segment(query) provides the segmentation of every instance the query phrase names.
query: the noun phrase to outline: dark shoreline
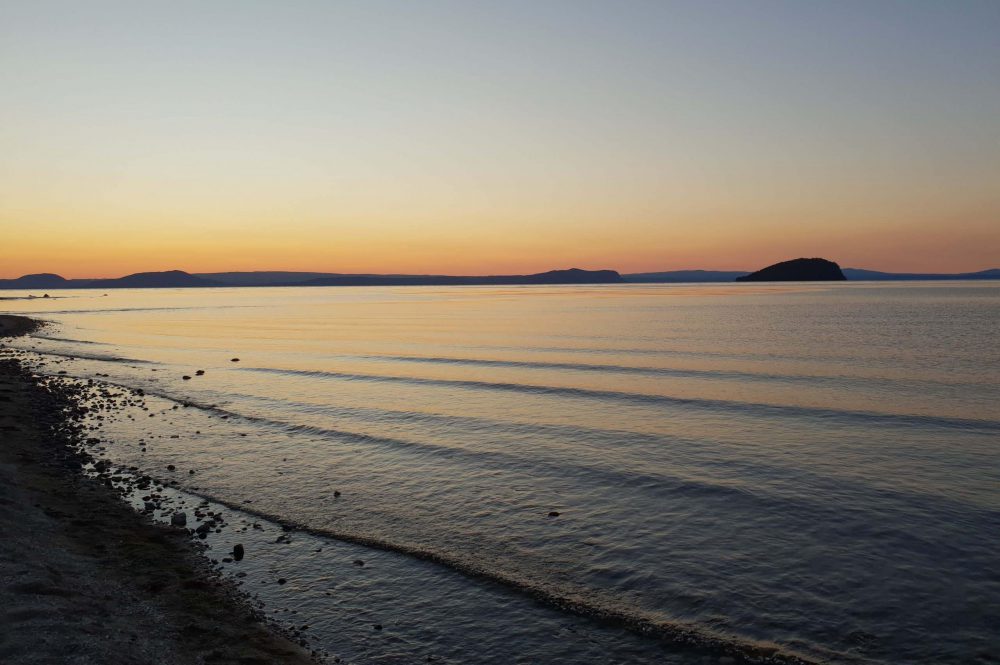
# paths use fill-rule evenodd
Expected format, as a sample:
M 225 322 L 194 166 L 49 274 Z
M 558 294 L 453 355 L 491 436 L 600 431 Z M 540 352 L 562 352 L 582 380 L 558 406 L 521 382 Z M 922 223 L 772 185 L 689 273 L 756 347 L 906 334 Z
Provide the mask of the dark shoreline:
M 0 315 L 0 338 L 27 335 L 37 330 L 43 326 L 44 322 L 26 317 L 13 315 Z
M 77 389 L 70 381 L 36 376 L 19 359 L 19 353 L 0 344 L 0 530 L 5 536 L 0 541 L 0 661 L 12 664 L 72 662 L 101 664 L 128 663 L 315 663 L 307 650 L 265 623 L 263 616 L 235 586 L 215 573 L 186 530 L 156 524 L 124 503 L 109 481 L 80 473 L 89 457 L 77 448 L 84 435 Z M 28 318 L 0 315 L 0 337 L 30 333 L 41 324 Z

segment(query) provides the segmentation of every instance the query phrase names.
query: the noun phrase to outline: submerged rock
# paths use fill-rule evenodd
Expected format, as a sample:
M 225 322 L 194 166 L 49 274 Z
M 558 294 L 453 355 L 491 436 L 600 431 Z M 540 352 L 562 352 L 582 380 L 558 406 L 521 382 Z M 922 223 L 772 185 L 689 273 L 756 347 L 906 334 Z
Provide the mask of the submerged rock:
M 176 512 L 171 517 L 171 524 L 174 526 L 185 527 L 187 520 L 186 513 L 182 512 Z

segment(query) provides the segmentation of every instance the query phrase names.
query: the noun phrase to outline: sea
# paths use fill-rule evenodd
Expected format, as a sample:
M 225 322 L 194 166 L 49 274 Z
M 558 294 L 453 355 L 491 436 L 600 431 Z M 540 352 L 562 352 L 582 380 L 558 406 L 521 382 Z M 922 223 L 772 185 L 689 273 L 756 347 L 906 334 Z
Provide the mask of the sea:
M 1000 663 L 1000 282 L 846 283 L 133 289 L 1 293 L 0 309 L 50 321 L 38 334 L 8 344 L 32 353 L 40 372 L 145 393 L 146 402 L 98 422 L 99 456 L 168 483 L 179 503 L 209 501 L 235 526 L 207 539 L 209 555 L 279 622 L 302 632 L 311 646 L 347 663 L 754 663 Z M 236 541 L 247 548 L 243 561 L 220 561 Z

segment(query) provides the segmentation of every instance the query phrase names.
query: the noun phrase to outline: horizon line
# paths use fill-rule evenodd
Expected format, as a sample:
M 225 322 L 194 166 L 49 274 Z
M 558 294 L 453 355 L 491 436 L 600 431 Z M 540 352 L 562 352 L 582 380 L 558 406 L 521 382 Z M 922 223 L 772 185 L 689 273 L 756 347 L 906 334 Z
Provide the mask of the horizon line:
M 535 272 L 497 272 L 456 274 L 440 272 L 341 272 L 325 270 L 305 270 L 271 269 L 191 271 L 180 268 L 173 268 L 158 270 L 142 270 L 113 277 L 67 277 L 57 272 L 41 271 L 6 277 L 0 276 L 0 280 L 7 281 L 33 276 L 52 275 L 68 281 L 107 280 L 120 279 L 134 275 L 178 272 L 193 276 L 225 274 L 250 274 L 273 273 L 327 275 L 336 276 L 451 277 L 502 277 L 535 275 L 559 271 L 581 270 L 589 272 L 611 271 L 623 276 L 632 275 L 693 272 L 726 273 L 752 273 L 756 270 L 740 268 L 674 268 L 625 272 L 612 268 L 581 268 L 575 266 L 567 268 L 550 268 Z M 845 270 L 860 270 L 887 274 L 946 275 L 972 274 L 1000 270 L 1000 266 L 950 272 L 912 270 L 898 271 L 847 266 L 840 269 Z

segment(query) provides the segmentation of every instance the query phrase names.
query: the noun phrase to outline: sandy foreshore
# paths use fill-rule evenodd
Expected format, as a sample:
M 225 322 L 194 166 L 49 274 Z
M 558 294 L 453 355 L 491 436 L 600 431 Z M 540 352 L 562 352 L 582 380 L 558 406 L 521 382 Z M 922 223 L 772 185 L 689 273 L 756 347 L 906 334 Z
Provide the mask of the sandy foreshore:
M 305 649 L 267 627 L 249 603 L 228 583 L 214 575 L 185 530 L 157 525 L 131 509 L 100 481 L 80 474 L 81 459 L 72 444 L 79 431 L 65 411 L 73 408 L 71 391 L 37 381 L 18 361 L 16 352 L 0 353 L 0 534 L 0 662 L 10 665 L 72 663 L 79 665 L 225 663 L 314 663 Z M 26 317 L 0 316 L 0 336 L 30 333 L 37 325 Z

